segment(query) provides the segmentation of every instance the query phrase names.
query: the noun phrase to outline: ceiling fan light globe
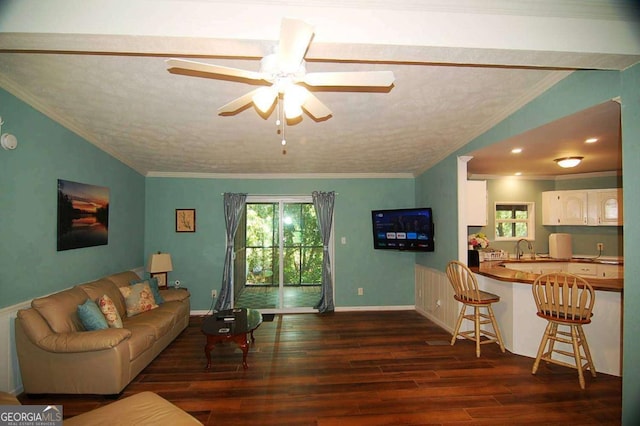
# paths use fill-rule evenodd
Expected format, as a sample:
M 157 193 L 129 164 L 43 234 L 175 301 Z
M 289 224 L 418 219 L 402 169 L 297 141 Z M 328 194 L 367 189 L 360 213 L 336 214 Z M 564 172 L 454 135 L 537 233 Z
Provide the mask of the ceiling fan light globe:
M 309 92 L 306 88 L 293 84 L 289 84 L 285 89 L 285 103 L 287 100 L 297 105 L 303 105 L 308 98 Z
M 287 101 L 285 97 L 284 108 L 285 118 L 289 120 L 297 118 L 301 116 L 303 112 L 301 106 L 293 102 L 289 101 Z
M 258 89 L 252 98 L 252 101 L 256 107 L 263 113 L 265 113 L 270 110 L 277 96 L 277 92 L 271 87 L 265 87 Z

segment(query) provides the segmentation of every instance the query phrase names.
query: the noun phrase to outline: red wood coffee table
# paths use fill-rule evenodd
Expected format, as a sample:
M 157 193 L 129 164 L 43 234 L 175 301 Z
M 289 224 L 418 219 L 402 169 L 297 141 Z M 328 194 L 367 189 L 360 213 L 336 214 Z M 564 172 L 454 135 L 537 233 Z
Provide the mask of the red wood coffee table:
M 248 366 L 246 360 L 249 346 L 248 341 L 248 334 L 250 334 L 252 342 L 256 342 L 252 332 L 262 324 L 262 316 L 260 312 L 256 310 L 244 308 L 237 308 L 218 312 L 204 319 L 201 328 L 202 333 L 206 336 L 206 344 L 204 349 L 207 360 L 207 369 L 211 367 L 211 351 L 216 343 L 220 343 L 228 341 L 233 341 L 239 346 L 243 353 L 243 368 L 247 370 Z

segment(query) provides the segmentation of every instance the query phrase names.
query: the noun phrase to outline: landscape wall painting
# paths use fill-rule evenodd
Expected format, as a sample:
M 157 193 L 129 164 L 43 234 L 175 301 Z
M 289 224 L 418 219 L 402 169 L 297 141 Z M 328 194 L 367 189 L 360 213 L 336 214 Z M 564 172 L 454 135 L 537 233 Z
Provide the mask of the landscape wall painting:
M 109 194 L 109 188 L 91 185 L 58 179 L 58 214 L 57 237 L 57 250 L 60 251 L 108 244 Z

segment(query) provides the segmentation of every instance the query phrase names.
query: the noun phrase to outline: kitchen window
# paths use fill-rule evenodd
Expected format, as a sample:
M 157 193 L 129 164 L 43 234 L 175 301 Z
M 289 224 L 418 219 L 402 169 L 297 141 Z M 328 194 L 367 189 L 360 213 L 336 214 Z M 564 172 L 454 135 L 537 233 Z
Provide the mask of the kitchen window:
M 523 238 L 530 240 L 535 240 L 535 214 L 533 202 L 496 202 L 494 211 L 495 225 L 495 241 L 514 241 Z

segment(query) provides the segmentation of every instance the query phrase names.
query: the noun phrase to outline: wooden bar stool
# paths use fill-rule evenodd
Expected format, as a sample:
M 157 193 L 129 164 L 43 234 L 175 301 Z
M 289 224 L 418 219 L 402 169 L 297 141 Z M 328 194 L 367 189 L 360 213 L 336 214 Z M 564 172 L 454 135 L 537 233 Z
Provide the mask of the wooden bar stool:
M 480 357 L 480 345 L 490 343 L 498 343 L 501 350 L 504 354 L 505 349 L 499 328 L 496 321 L 492 308 L 492 304 L 500 301 L 500 297 L 494 294 L 479 290 L 476 278 L 472 271 L 468 267 L 462 263 L 457 261 L 451 261 L 447 266 L 446 270 L 447 276 L 455 292 L 454 299 L 463 303 L 451 341 L 451 345 L 454 345 L 458 336 L 474 341 L 476 344 L 476 356 Z M 459 332 L 462 322 L 465 319 L 474 322 L 474 330 Z M 493 328 L 493 332 L 486 329 L 481 329 L 481 325 L 491 324 Z M 473 308 L 473 314 L 466 314 L 467 307 Z M 481 312 L 480 308 L 486 308 L 487 313 Z M 484 336 L 484 341 L 480 338 Z
M 585 390 L 584 370 L 588 368 L 591 372 L 592 376 L 596 378 L 596 373 L 582 325 L 591 323 L 592 311 L 595 300 L 595 294 L 591 285 L 581 277 L 571 274 L 558 272 L 540 275 L 534 282 L 532 288 L 538 316 L 548 321 L 532 370 L 532 374 L 536 374 L 541 360 L 552 363 L 577 369 L 581 388 Z M 552 357 L 554 353 L 573 358 L 576 364 L 572 364 Z M 554 346 L 557 341 L 568 345 L 567 351 Z M 557 330 L 560 326 L 569 328 L 569 331 Z M 580 352 L 581 347 L 584 353 Z

